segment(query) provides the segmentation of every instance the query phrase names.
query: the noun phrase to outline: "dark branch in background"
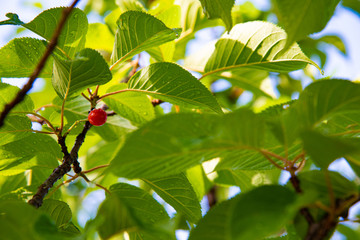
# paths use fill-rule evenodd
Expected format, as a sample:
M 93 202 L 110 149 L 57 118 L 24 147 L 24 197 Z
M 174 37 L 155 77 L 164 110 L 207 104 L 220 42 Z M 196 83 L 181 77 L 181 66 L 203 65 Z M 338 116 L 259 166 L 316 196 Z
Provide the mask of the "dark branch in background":
M 218 202 L 217 195 L 217 187 L 215 186 L 213 186 L 209 191 L 207 194 L 208 203 L 209 207 L 210 208 L 214 207 L 217 203 Z
M 61 178 L 67 173 L 71 170 L 71 165 L 74 165 L 74 173 L 79 173 L 82 171 L 80 165 L 78 161 L 78 152 L 81 146 L 84 141 L 86 134 L 92 125 L 87 121 L 84 127 L 82 132 L 77 136 L 73 147 L 69 153 L 67 148 L 65 144 L 65 137 L 59 137 L 58 142 L 64 155 L 62 164 L 57 167 L 48 178 L 38 189 L 35 195 L 27 202 L 37 208 L 41 206 L 44 198 L 49 191 L 49 190 L 54 184 L 57 181 Z
M 140 64 L 139 66 L 140 55 L 141 57 L 140 53 L 138 59 L 132 61 L 131 64 L 133 67 L 133 68 L 129 73 L 127 77 L 126 77 L 122 80 L 120 81 L 123 83 L 128 83 L 128 82 L 132 76 L 136 73 L 138 68 L 139 68 Z
M 308 208 L 302 208 L 301 207 L 300 212 L 304 217 L 310 226 L 314 224 L 315 222 L 315 221 Z M 300 182 L 295 173 L 292 173 L 290 179 L 290 181 L 294 188 L 296 192 L 301 194 L 302 192 L 301 188 L 300 187 Z
M 331 209 L 322 216 L 319 220 L 315 221 L 308 208 L 301 208 L 300 213 L 306 220 L 308 224 L 308 229 L 306 235 L 304 239 L 307 240 L 321 240 L 326 239 L 332 233 L 339 222 L 339 217 L 347 218 L 349 208 L 360 200 L 360 196 L 353 195 L 345 199 L 335 199 L 336 204 L 333 209 Z M 294 172 L 291 172 L 291 176 L 290 181 L 294 188 L 296 192 L 300 194 L 303 192 L 300 186 L 300 182 Z
M 11 102 L 5 105 L 3 110 L 0 116 L 0 127 L 3 126 L 6 117 L 13 108 L 23 100 L 29 90 L 32 88 L 33 84 L 43 69 L 47 60 L 55 48 L 57 44 L 61 31 L 66 21 L 72 10 L 79 1 L 80 0 L 75 0 L 70 7 L 64 9 L 60 20 L 58 26 L 57 26 L 44 54 L 30 77 L 28 81 Z
M 164 101 L 157 99 L 153 99 L 151 102 L 154 107 L 158 105 L 159 105 L 164 102 Z

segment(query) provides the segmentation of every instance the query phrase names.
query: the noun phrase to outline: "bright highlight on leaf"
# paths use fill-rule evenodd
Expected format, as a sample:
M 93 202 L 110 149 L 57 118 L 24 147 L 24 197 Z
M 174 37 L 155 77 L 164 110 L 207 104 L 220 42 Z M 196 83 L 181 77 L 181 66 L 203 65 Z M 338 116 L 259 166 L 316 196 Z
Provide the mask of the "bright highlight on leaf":
M 141 52 L 151 48 L 173 40 L 179 37 L 180 29 L 171 29 L 165 26 L 166 25 L 156 18 L 144 12 L 138 11 L 129 11 L 122 14 L 117 21 L 117 31 L 115 37 L 115 43 L 113 52 L 111 58 L 111 62 L 113 65 L 111 69 L 117 64 L 124 61 Z
M 253 68 L 276 72 L 288 72 L 304 68 L 307 64 L 311 64 L 320 69 L 316 64 L 303 54 L 299 46 L 295 43 L 287 50 L 284 48 L 286 43 L 286 34 L 282 29 L 271 23 L 258 21 L 236 24 L 231 31 L 220 38 L 216 44 L 215 50 L 207 62 L 205 69 L 206 75 L 217 72 L 228 71 L 239 68 Z

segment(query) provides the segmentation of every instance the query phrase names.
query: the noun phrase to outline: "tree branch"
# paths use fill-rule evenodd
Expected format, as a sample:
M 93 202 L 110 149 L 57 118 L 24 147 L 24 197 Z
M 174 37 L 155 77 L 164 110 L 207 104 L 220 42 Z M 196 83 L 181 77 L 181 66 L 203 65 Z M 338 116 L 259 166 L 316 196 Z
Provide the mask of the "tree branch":
M 68 172 L 71 171 L 71 165 L 74 165 L 74 173 L 80 173 L 81 169 L 80 165 L 78 161 L 78 152 L 81 146 L 84 141 L 86 134 L 92 125 L 87 121 L 84 127 L 82 132 L 77 136 L 73 147 L 69 153 L 67 148 L 65 144 L 65 137 L 59 137 L 58 142 L 64 155 L 62 164 L 57 167 L 43 184 L 40 185 L 37 191 L 32 198 L 28 203 L 32 205 L 37 208 L 38 208 L 42 205 L 44 197 L 45 197 L 51 187 Z
M 315 221 L 308 208 L 302 208 L 301 207 L 300 212 L 304 217 L 308 223 L 309 225 L 309 227 L 315 223 Z M 292 172 L 291 173 L 290 181 L 294 188 L 297 193 L 302 193 L 302 191 L 300 187 L 300 182 L 296 175 Z
M 6 117 L 12 109 L 24 99 L 28 91 L 32 88 L 33 84 L 43 69 L 47 60 L 55 48 L 57 44 L 61 31 L 66 21 L 72 10 L 78 2 L 80 0 L 74 0 L 70 7 L 64 9 L 61 18 L 57 27 L 55 30 L 51 39 L 44 54 L 40 60 L 34 71 L 31 75 L 27 83 L 23 87 L 17 94 L 15 98 L 9 103 L 5 105 L 3 110 L 0 116 L 0 127 L 3 126 Z
M 332 232 L 333 232 L 339 221 L 338 218 L 342 216 L 347 216 L 348 210 L 351 206 L 360 200 L 360 196 L 356 196 L 352 195 L 346 199 L 335 199 L 335 206 L 332 207 L 335 209 L 328 209 L 331 211 L 326 212 L 319 220 L 315 221 L 308 208 L 301 208 L 300 212 L 308 223 L 308 229 L 306 235 L 304 239 L 307 240 L 320 240 L 327 239 Z M 291 172 L 291 176 L 290 181 L 294 188 L 297 193 L 302 193 L 300 186 L 300 182 L 294 172 Z

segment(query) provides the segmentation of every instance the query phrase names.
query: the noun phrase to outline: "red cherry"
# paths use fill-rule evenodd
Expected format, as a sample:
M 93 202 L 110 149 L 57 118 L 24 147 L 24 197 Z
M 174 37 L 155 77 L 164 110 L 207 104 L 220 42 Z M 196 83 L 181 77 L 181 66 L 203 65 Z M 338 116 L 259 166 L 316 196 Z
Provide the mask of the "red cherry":
M 91 124 L 95 126 L 99 126 L 103 125 L 106 121 L 107 119 L 107 115 L 105 111 L 101 109 L 95 109 L 91 111 L 88 116 L 88 120 Z

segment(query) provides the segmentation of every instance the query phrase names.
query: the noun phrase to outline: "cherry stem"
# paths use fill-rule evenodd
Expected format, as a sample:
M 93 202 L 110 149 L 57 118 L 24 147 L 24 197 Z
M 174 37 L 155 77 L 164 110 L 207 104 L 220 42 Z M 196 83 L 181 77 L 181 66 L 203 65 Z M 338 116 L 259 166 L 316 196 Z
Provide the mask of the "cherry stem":
M 88 170 L 81 172 L 84 173 L 89 173 L 96 170 L 107 167 L 110 165 L 108 164 L 104 164 L 106 165 L 101 165 Z

